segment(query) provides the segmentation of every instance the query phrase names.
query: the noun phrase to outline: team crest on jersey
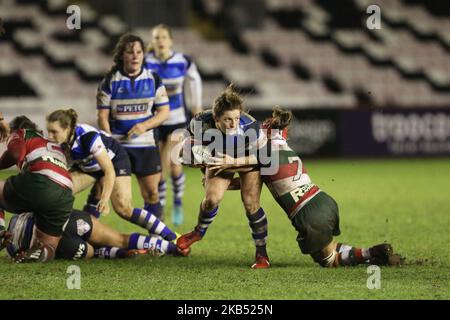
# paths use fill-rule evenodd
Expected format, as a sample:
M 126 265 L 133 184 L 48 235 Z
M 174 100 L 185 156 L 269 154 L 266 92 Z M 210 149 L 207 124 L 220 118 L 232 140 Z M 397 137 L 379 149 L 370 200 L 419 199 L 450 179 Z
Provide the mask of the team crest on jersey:
M 82 219 L 78 219 L 76 223 L 77 223 L 77 233 L 79 236 L 83 236 L 88 233 L 91 229 L 90 225 L 85 221 Z

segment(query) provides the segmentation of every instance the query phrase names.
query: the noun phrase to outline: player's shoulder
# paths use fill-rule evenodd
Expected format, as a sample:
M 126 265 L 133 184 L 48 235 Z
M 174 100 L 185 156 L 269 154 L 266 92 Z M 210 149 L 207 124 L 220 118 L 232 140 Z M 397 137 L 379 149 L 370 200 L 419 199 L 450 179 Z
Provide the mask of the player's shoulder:
M 184 64 L 188 67 L 191 65 L 192 61 L 192 60 L 191 56 L 181 52 L 173 52 L 173 54 L 171 58 L 170 57 L 170 62 L 175 63 L 180 63 Z
M 144 57 L 145 62 L 157 63 L 158 61 L 158 60 L 155 55 L 155 53 L 152 49 L 151 51 L 147 52 Z
M 248 126 L 254 124 L 258 124 L 257 120 L 247 112 L 243 111 L 242 110 L 240 117 L 240 122 L 243 127 Z
M 215 128 L 215 124 L 212 111 L 210 108 L 209 110 L 205 110 L 201 112 L 196 115 L 191 119 L 189 128 L 192 134 L 193 133 L 194 134 L 197 130 L 201 129 L 202 133 L 209 129 L 214 128 Z
M 85 139 L 92 138 L 100 134 L 100 131 L 94 127 L 88 124 L 77 124 L 75 128 L 75 137 L 78 139 Z

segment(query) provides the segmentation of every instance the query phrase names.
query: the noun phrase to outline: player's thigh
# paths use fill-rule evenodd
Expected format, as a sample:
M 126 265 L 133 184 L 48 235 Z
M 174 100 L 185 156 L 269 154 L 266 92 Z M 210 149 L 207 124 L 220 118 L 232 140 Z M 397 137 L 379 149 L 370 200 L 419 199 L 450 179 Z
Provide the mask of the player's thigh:
M 95 178 L 85 173 L 78 171 L 74 171 L 72 172 L 71 172 L 73 187 L 73 194 L 76 194 L 86 189 L 92 185 L 96 182 Z
M 158 192 L 158 186 L 159 182 L 161 179 L 161 173 L 159 172 L 154 174 L 143 176 L 138 176 L 137 179 L 139 185 L 141 189 L 146 191 L 150 193 L 151 194 L 153 194 Z
M 100 221 L 95 218 L 92 218 L 92 231 L 88 240 L 89 243 L 94 246 L 108 246 L 124 248 L 128 247 L 128 236 L 122 234 L 106 225 L 101 223 Z
M 216 175 L 212 172 L 207 169 L 205 173 L 205 199 L 212 202 L 219 203 L 223 198 L 225 192 L 230 184 L 234 174 L 226 174 Z
M 183 168 L 182 166 L 178 161 L 179 147 L 178 149 L 179 144 L 183 141 L 184 135 L 180 133 L 176 132 L 174 132 L 169 135 L 167 140 L 168 148 L 168 154 L 170 165 L 170 171 L 172 176 L 178 176 L 183 172 Z
M 164 140 L 159 142 L 159 146 L 161 163 L 162 171 L 164 176 L 166 175 L 169 169 L 170 165 L 170 155 L 168 141 L 166 140 Z

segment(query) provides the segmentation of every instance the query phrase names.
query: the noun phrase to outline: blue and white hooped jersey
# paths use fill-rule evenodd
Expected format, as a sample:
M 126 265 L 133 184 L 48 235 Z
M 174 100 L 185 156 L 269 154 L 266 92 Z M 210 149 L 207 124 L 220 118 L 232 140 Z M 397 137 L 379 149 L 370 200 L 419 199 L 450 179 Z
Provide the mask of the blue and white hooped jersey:
M 87 124 L 78 124 L 75 129 L 75 135 L 73 143 L 71 146 L 71 162 L 84 172 L 96 172 L 102 170 L 95 158 L 102 150 L 106 150 L 109 157 L 112 161 L 119 151 L 120 145 L 110 136 Z
M 249 114 L 245 112 L 241 112 L 238 127 L 233 134 L 223 134 L 216 126 L 212 110 L 206 110 L 196 115 L 191 121 L 189 127 L 189 131 L 194 138 L 202 141 L 203 145 L 213 145 L 221 142 L 213 140 L 211 144 L 210 143 L 211 137 L 215 136 L 214 131 L 217 132 L 217 135 L 222 137 L 221 153 L 225 153 L 233 157 L 237 157 L 239 152 L 245 153 L 250 151 L 254 152 L 266 143 L 266 137 L 260 128 L 258 121 Z M 207 133 L 209 130 L 210 134 Z
M 174 125 L 188 122 L 188 111 L 185 100 L 184 84 L 187 79 L 188 84 L 187 88 L 192 101 L 193 107 L 201 107 L 201 79 L 196 66 L 189 57 L 181 53 L 176 52 L 172 52 L 170 58 L 165 61 L 158 60 L 153 51 L 146 54 L 145 61 L 146 67 L 157 73 L 161 78 L 168 94 L 170 103 L 170 113 L 169 117 L 162 125 Z
M 115 71 L 112 75 L 105 78 L 99 86 L 97 94 L 97 109 L 110 109 L 109 121 L 113 138 L 117 139 L 124 147 L 156 147 L 156 143 L 153 129 L 150 130 L 136 137 L 127 138 L 127 133 L 135 124 L 146 121 L 154 116 L 157 108 L 169 105 L 169 100 L 164 86 L 159 76 L 144 66 L 141 72 L 137 77 L 133 78 L 127 77 L 119 70 Z

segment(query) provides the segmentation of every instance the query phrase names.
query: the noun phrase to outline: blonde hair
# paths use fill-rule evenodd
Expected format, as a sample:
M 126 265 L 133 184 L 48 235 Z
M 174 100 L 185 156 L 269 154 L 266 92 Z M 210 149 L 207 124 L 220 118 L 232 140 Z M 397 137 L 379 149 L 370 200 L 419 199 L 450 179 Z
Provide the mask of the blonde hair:
M 170 38 L 171 39 L 173 39 L 172 30 L 169 25 L 163 24 L 158 24 L 150 29 L 150 33 L 153 34 L 153 32 L 159 29 L 162 29 L 167 31 Z M 151 42 L 153 42 L 150 40 L 146 50 L 147 53 L 153 51 L 154 49 Z

